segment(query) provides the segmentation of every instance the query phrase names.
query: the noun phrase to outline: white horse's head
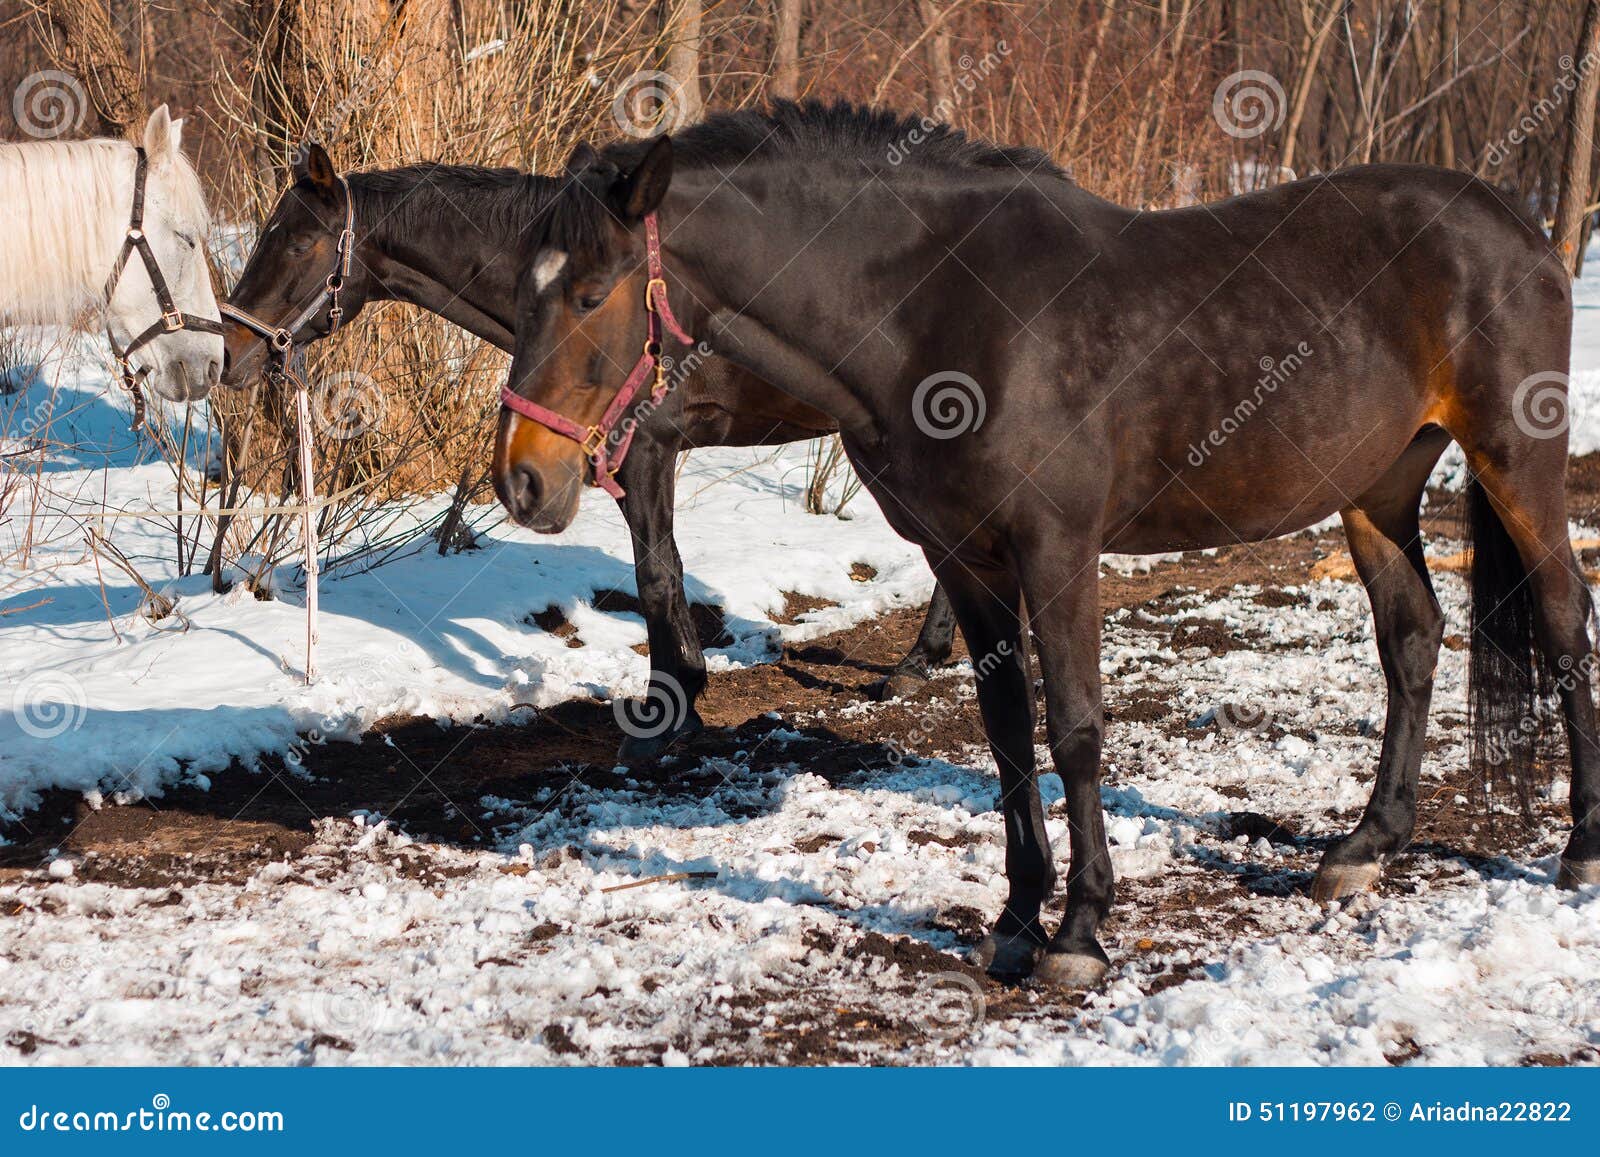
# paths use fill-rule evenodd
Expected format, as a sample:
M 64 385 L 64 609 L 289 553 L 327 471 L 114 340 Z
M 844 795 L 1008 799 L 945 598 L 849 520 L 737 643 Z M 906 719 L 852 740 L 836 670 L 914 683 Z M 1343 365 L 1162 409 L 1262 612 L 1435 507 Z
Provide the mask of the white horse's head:
M 219 313 L 206 256 L 210 219 L 199 180 L 181 149 L 182 120 L 172 120 L 165 104 L 151 113 L 144 130 L 143 144 L 148 159 L 142 227 L 177 310 L 186 317 L 217 320 Z M 223 336 L 186 329 L 163 332 L 132 353 L 131 360 L 136 370 L 149 370 L 146 379 L 159 394 L 174 401 L 201 400 L 219 380 L 223 354 Z M 106 323 L 119 347 L 124 347 L 163 318 L 151 278 L 138 254 L 131 254 L 106 306 Z M 135 161 L 130 151 L 123 212 L 131 214 Z

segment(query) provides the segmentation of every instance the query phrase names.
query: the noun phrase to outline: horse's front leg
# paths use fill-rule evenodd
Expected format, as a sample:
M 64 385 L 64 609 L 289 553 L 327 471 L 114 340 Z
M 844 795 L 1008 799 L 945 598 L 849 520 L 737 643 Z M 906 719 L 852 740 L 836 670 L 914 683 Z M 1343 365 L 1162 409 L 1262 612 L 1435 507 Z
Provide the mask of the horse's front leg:
M 619 503 L 633 542 L 638 596 L 647 627 L 651 666 L 650 686 L 646 702 L 620 708 L 617 716 L 625 734 L 618 754 L 622 762 L 634 762 L 651 759 L 704 727 L 695 705 L 706 684 L 705 661 L 684 589 L 682 564 L 673 535 L 676 443 L 653 439 L 640 430 L 618 479 L 627 493 Z
M 1110 963 L 1096 936 L 1113 900 L 1114 880 L 1102 809 L 1100 773 L 1104 718 L 1099 664 L 1101 619 L 1098 596 L 1100 534 L 1095 531 L 1048 536 L 1022 553 L 1027 561 L 1023 587 L 1044 679 L 1049 746 L 1064 788 L 1070 844 L 1066 910 L 1062 922 L 1038 962 L 1034 975 L 1041 980 L 1073 988 L 1089 988 L 1103 979 Z

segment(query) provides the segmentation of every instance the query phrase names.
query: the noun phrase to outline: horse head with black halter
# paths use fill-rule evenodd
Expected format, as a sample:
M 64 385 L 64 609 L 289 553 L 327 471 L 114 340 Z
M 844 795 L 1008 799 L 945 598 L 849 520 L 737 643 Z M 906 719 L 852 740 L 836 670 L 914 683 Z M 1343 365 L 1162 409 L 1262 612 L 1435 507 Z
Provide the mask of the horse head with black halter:
M 168 283 L 144 230 L 145 204 L 149 162 L 146 150 L 140 146 L 137 150 L 130 221 L 121 247 L 105 286 L 104 299 L 110 303 L 133 255 L 137 252 L 145 268 L 160 310 L 160 318 L 130 340 L 126 346 L 121 346 L 108 326 L 107 337 L 118 364 L 122 387 L 130 394 L 134 408 L 133 431 L 142 429 L 147 412 L 141 384 L 150 372 L 148 367 L 134 368 L 131 356 L 161 336 L 185 330 L 222 336 L 225 331 L 221 321 L 184 314 L 176 305 Z
M 268 343 L 269 361 L 266 372 L 269 380 L 280 380 L 291 373 L 298 347 L 317 338 L 329 336 L 339 329 L 346 314 L 339 297 L 351 274 L 356 242 L 354 201 L 348 181 L 342 174 L 335 174 L 324 150 L 316 144 L 308 145 L 304 160 L 296 166 L 297 180 L 309 180 L 319 190 L 337 190 L 342 206 L 342 226 L 337 235 L 334 265 L 309 301 L 276 323 L 229 301 L 220 306 L 223 316 Z M 264 272 L 257 267 L 263 247 L 258 244 L 234 292 L 233 299 L 244 297 Z M 314 328 L 316 321 L 326 308 L 326 326 L 319 331 Z M 265 279 L 275 283 L 283 279 L 268 274 Z

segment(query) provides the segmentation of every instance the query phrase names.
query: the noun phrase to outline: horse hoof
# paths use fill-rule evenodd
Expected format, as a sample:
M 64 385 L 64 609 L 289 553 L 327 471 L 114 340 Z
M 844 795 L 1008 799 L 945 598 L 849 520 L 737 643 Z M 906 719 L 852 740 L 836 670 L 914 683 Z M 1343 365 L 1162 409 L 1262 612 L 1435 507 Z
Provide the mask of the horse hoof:
M 1560 862 L 1557 877 L 1557 886 L 1566 890 L 1575 890 L 1588 886 L 1600 885 L 1600 860 L 1570 860 L 1563 858 Z
M 696 713 L 691 715 L 682 726 L 673 731 L 655 736 L 626 735 L 619 748 L 617 757 L 619 764 L 632 765 L 646 762 L 659 758 L 672 748 L 686 742 L 703 729 L 703 723 Z
M 1101 982 L 1109 970 L 1109 962 L 1095 956 L 1078 953 L 1046 953 L 1039 961 L 1033 974 L 1036 980 L 1058 987 L 1077 990 L 1093 989 Z
M 886 701 L 902 698 L 915 693 L 927 683 L 930 677 L 927 671 L 916 666 L 902 665 L 894 670 L 879 686 L 879 699 Z
M 1377 882 L 1381 873 L 1381 865 L 1377 863 L 1361 864 L 1324 864 L 1319 867 L 1312 888 L 1312 897 L 1315 902 L 1324 904 L 1347 899 L 1372 888 Z
M 1025 934 L 1003 935 L 989 934 L 968 955 L 969 962 L 983 968 L 993 977 L 1015 979 L 1025 977 L 1032 971 L 1040 946 L 1033 937 Z

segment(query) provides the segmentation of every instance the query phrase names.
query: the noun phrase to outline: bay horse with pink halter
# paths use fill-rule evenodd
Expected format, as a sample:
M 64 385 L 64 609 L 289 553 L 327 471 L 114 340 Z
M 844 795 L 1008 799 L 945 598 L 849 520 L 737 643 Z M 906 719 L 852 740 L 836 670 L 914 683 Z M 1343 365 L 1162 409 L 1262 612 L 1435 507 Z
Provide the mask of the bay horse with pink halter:
M 180 402 L 202 400 L 220 379 L 223 354 L 222 329 L 206 256 L 210 217 L 199 179 L 181 149 L 182 120 L 173 120 L 164 104 L 149 116 L 140 144 L 108 139 L 0 144 L 0 203 L 6 218 L 0 233 L 0 325 L 72 324 L 89 315 L 105 325 L 124 386 L 134 393 L 136 414 L 143 412 L 139 386 L 147 382 L 163 397 Z
M 951 599 L 976 669 L 978 701 L 999 774 L 1010 896 L 974 957 L 998 974 L 1092 986 L 1110 963 L 1096 935 L 1114 897 L 1101 794 L 1100 552 L 1159 553 L 1265 540 L 1341 515 L 1356 568 L 1369 594 L 1389 706 L 1372 796 L 1359 825 L 1327 849 L 1312 888 L 1317 899 L 1343 899 L 1371 886 L 1412 837 L 1430 697 L 1445 621 L 1428 576 L 1418 512 L 1433 465 L 1453 439 L 1466 453 L 1473 559 L 1469 684 L 1471 773 L 1528 789 L 1548 691 L 1558 698 L 1572 765 L 1572 828 L 1556 877 L 1564 885 L 1600 884 L 1600 757 L 1592 692 L 1591 597 L 1567 537 L 1564 403 L 1573 311 L 1570 281 L 1549 240 L 1513 200 L 1468 173 L 1416 166 L 1366 165 L 1210 204 L 1152 212 L 1115 206 L 1066 181 L 1047 160 L 972 165 L 979 142 L 875 109 L 778 103 L 769 111 L 720 114 L 670 137 L 578 150 L 569 187 L 524 248 L 516 336 L 495 458 L 501 500 L 524 525 L 554 533 L 571 522 L 593 461 L 567 431 L 600 423 L 638 357 L 682 356 L 675 330 L 838 421 L 851 461 L 897 531 L 920 546 Z M 1033 689 L 1021 646 L 1024 604 L 1043 672 L 1050 753 L 1063 782 L 1070 840 L 1062 921 L 1048 929 L 1043 909 L 1059 878 L 1036 779 Z M 1260 392 L 1262 359 L 1299 359 L 1282 388 Z

